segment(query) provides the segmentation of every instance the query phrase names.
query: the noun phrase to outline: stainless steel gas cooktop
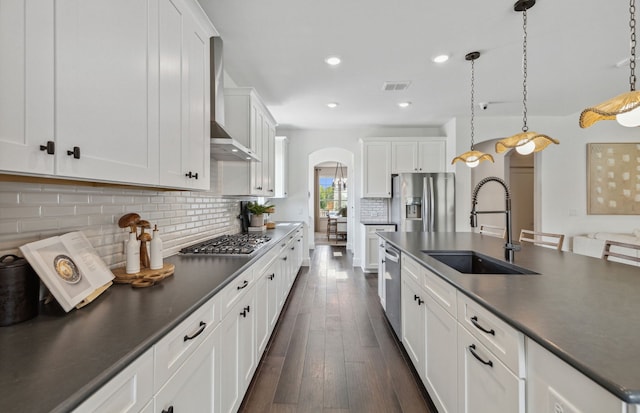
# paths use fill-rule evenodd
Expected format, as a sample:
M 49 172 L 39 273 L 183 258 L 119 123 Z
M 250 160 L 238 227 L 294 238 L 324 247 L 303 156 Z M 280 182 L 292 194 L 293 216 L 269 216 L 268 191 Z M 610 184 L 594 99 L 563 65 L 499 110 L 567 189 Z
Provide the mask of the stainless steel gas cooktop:
M 238 233 L 240 234 L 225 235 L 201 242 L 184 248 L 179 251 L 183 254 L 189 254 L 226 255 L 250 255 L 267 243 L 271 238 L 263 234 L 245 233 Z

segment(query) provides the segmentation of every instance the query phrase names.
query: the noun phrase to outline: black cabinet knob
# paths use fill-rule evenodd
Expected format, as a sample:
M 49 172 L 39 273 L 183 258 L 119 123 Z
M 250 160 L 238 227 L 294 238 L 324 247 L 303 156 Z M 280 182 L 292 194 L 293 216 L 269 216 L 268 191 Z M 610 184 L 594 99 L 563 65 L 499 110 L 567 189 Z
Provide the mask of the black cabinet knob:
M 173 413 L 173 406 L 171 406 L 167 409 L 163 409 L 162 412 L 163 413 Z
M 74 145 L 73 150 L 67 150 L 67 155 L 72 156 L 73 156 L 74 159 L 80 159 L 81 155 L 80 152 L 80 148 Z
M 47 141 L 46 145 L 40 145 L 40 150 L 42 151 L 46 151 L 47 154 L 51 155 L 55 154 L 55 142 L 53 141 Z

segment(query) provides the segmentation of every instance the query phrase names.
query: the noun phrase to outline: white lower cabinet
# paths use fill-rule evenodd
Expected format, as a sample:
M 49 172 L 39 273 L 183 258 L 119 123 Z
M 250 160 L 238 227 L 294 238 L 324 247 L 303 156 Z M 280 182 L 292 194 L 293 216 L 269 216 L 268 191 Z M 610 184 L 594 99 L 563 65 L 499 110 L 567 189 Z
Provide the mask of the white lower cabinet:
M 222 338 L 221 342 L 220 375 L 221 379 L 220 384 L 220 412 L 235 412 L 239 407 L 256 365 L 255 338 L 255 323 L 256 319 L 255 298 L 255 292 L 253 287 L 243 298 L 239 300 L 222 321 L 220 333 Z
M 256 284 L 256 328 L 257 350 L 258 357 L 263 353 L 266 348 L 274 326 L 277 321 L 279 313 L 278 302 L 278 284 L 279 280 L 275 278 L 279 275 L 276 269 L 280 264 L 278 260 L 274 260 L 258 277 Z
M 218 395 L 216 391 L 219 387 L 216 375 L 217 371 L 219 340 L 219 327 L 209 333 L 195 351 L 184 363 L 173 376 L 169 379 L 155 396 L 155 411 L 164 413 L 181 412 L 214 412 Z
M 427 294 L 425 298 L 425 321 L 426 325 L 425 338 L 425 356 L 423 381 L 439 413 L 452 413 L 457 411 L 457 384 L 457 342 L 458 338 L 457 325 L 457 320 L 453 317 L 439 304 Z
M 622 401 L 551 353 L 530 339 L 526 339 L 527 353 L 527 412 L 580 413 L 616 413 L 625 412 L 626 407 Z M 635 413 L 634 406 L 630 406 L 629 413 Z
M 365 239 L 364 260 L 363 271 L 368 272 L 374 272 L 378 269 L 379 259 L 379 237 L 376 232 L 395 232 L 395 225 L 386 225 L 382 224 L 378 225 L 367 225 L 361 224 L 364 229 Z
M 131 413 L 138 412 L 145 409 L 149 403 L 153 405 L 152 399 L 153 395 L 153 366 L 154 362 L 153 349 L 149 349 L 141 356 L 128 366 L 78 407 L 73 413 L 96 412 L 110 413 L 113 412 Z
M 492 353 L 478 340 L 467 331 L 463 326 L 458 325 L 458 413 L 493 413 L 500 412 L 525 413 L 525 380 L 517 377 Z
M 379 236 L 378 245 L 378 294 L 382 306 L 386 311 L 385 292 L 385 281 L 384 276 L 386 268 L 385 267 L 385 253 L 386 241 Z
M 424 377 L 425 336 L 425 317 L 424 294 L 414 281 L 406 277 L 401 280 L 401 309 L 402 331 L 402 342 L 413 363 L 416 370 L 421 377 Z

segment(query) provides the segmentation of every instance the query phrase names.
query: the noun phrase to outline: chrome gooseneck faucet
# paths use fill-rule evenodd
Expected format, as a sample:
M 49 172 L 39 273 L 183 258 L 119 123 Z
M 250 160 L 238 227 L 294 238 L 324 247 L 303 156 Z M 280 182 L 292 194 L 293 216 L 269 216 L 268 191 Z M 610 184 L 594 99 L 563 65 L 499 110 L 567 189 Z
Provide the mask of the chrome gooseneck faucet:
M 477 227 L 477 214 L 499 214 L 504 213 L 506 220 L 506 227 L 507 241 L 505 245 L 505 259 L 510 262 L 514 262 L 514 252 L 520 249 L 519 245 L 513 243 L 511 227 L 511 195 L 508 186 L 504 180 L 498 177 L 492 176 L 483 179 L 477 184 L 473 191 L 472 200 L 472 209 L 470 215 L 470 224 L 472 228 Z M 505 210 L 501 211 L 476 211 L 477 199 L 479 191 L 486 183 L 492 181 L 500 183 L 505 191 L 505 199 L 506 203 Z

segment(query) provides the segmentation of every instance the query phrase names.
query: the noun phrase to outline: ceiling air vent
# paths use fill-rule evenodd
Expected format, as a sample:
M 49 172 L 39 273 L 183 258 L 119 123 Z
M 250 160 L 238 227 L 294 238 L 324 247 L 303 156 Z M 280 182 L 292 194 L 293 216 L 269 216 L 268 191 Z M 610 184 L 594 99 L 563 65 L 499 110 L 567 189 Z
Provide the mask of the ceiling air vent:
M 411 83 L 411 81 L 388 81 L 383 83 L 383 90 L 386 91 L 402 91 L 407 89 Z

